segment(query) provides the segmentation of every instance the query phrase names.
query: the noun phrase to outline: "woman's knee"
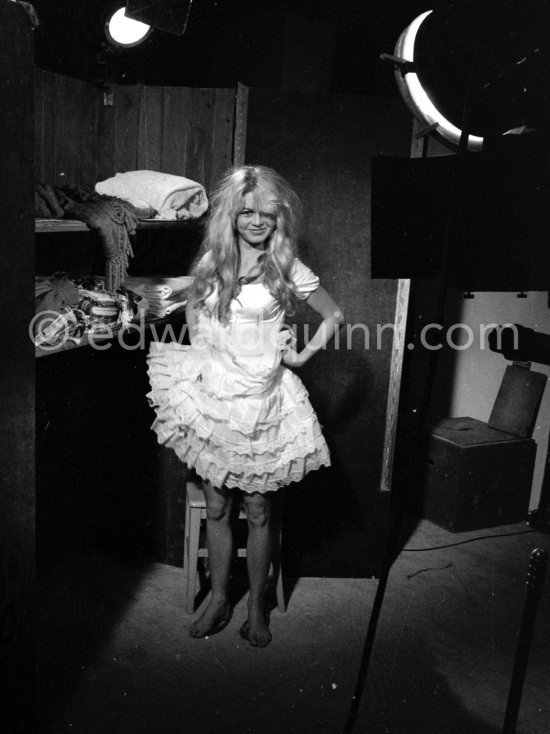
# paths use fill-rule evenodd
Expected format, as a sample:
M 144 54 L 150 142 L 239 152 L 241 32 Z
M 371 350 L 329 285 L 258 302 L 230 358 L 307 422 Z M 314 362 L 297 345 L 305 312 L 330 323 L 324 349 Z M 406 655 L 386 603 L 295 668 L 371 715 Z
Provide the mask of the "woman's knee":
M 249 525 L 256 527 L 262 527 L 268 524 L 271 516 L 271 510 L 272 504 L 269 498 L 264 497 L 260 496 L 245 497 L 245 509 Z
M 229 521 L 232 505 L 232 493 L 224 488 L 219 490 L 207 485 L 205 487 L 206 509 L 206 516 L 208 521 L 218 522 Z
M 206 514 L 207 520 L 213 522 L 228 522 L 230 517 L 231 503 L 224 501 L 220 501 L 208 504 L 207 503 Z

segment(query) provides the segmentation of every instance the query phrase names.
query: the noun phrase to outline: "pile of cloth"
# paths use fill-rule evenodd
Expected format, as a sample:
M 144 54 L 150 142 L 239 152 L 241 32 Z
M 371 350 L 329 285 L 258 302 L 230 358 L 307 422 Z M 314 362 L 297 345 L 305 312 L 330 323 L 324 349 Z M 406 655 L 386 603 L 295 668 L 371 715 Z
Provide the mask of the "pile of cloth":
M 65 213 L 58 201 L 54 190 L 51 185 L 44 183 L 35 183 L 35 199 L 34 206 L 36 218 L 55 219 L 62 219 Z
M 55 273 L 49 277 L 35 276 L 35 316 L 33 323 L 32 336 L 36 346 L 54 348 L 68 342 L 79 344 L 87 334 L 111 336 L 114 331 L 131 323 L 138 313 L 139 296 L 122 286 L 113 293 L 107 291 L 104 278 L 87 276 L 73 279 L 66 273 Z
M 132 240 L 140 218 L 150 218 L 162 220 L 186 220 L 199 218 L 208 210 L 208 200 L 204 187 L 199 183 L 181 176 L 148 170 L 121 172 L 96 184 L 93 191 L 74 185 L 55 187 L 45 183 L 36 183 L 35 188 L 35 217 L 49 219 L 76 219 L 84 222 L 99 234 L 107 263 L 105 278 L 107 291 L 116 291 L 127 275 L 128 266 L 133 255 Z
M 204 187 L 199 183 L 181 176 L 150 170 L 137 170 L 117 173 L 112 177 L 95 184 L 95 191 L 99 194 L 116 197 L 131 203 L 137 211 L 140 217 L 167 220 L 184 220 L 200 218 L 208 209 L 208 200 Z
M 126 276 L 129 263 L 133 255 L 131 239 L 135 233 L 138 221 L 138 215 L 134 206 L 130 203 L 114 196 L 107 196 L 72 185 L 61 187 L 52 187 L 47 184 L 35 184 L 35 216 L 41 218 L 66 218 L 84 221 L 90 229 L 97 231 L 101 240 L 107 263 L 105 279 L 107 290 L 115 291 Z
M 146 319 L 155 318 L 165 318 L 184 308 L 187 302 L 189 290 L 194 280 L 193 276 L 166 277 L 158 276 L 149 276 L 145 277 L 128 277 L 123 283 L 124 287 L 139 297 L 138 310 Z

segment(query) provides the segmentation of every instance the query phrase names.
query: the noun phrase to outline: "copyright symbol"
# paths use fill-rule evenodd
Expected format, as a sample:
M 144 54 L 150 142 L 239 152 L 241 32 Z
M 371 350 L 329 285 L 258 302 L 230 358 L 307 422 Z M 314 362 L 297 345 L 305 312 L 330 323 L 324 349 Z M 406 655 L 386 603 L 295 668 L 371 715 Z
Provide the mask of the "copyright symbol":
M 61 320 L 64 314 L 53 310 L 42 311 L 37 313 L 30 322 L 28 332 L 31 340 L 35 346 L 45 351 L 58 349 L 61 346 L 66 343 L 69 335 L 69 324 L 65 319 Z M 62 324 L 62 327 L 54 330 L 50 327 L 57 321 Z M 54 343 L 50 343 L 51 338 L 55 339 Z M 48 334 L 49 330 L 51 330 L 52 334 Z

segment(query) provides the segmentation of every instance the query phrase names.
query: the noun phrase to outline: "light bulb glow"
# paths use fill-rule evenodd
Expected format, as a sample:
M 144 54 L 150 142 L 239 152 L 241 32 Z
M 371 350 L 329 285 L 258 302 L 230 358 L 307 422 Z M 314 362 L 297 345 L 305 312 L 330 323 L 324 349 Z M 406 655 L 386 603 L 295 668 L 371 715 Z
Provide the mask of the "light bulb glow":
M 150 31 L 150 26 L 144 23 L 129 18 L 124 15 L 125 7 L 121 7 L 112 15 L 106 26 L 107 35 L 115 44 L 123 46 L 132 46 L 142 41 Z

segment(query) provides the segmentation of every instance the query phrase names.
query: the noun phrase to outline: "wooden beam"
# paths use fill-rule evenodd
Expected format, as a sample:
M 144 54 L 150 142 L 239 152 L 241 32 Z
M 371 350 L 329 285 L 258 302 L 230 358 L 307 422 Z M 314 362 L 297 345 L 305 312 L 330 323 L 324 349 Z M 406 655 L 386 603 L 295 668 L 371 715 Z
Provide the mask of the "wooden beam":
M 245 158 L 248 107 L 248 98 L 249 88 L 239 82 L 237 89 L 236 97 L 235 114 L 234 142 L 233 147 L 233 166 L 244 166 Z
M 400 279 L 398 285 L 395 314 L 392 352 L 386 414 L 385 432 L 380 492 L 390 492 L 393 472 L 393 462 L 397 429 L 399 403 L 404 356 L 406 347 L 405 342 L 410 290 L 410 279 Z

